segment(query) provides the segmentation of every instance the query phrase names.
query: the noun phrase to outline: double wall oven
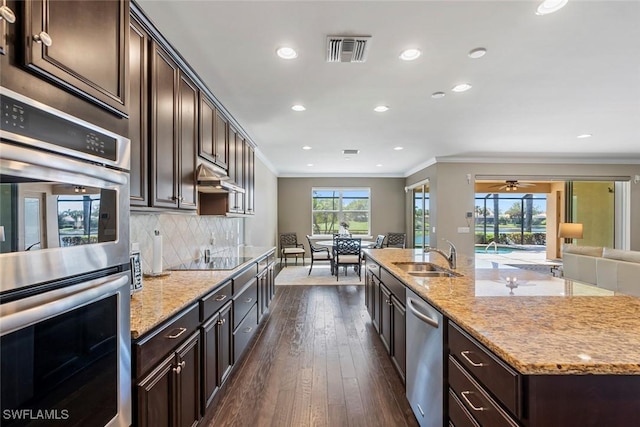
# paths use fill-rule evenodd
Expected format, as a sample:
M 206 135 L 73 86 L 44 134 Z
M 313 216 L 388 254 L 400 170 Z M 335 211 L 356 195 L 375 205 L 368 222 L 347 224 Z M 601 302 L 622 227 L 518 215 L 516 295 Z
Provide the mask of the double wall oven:
M 0 87 L 0 407 L 0 425 L 7 426 L 63 425 L 68 426 L 129 426 L 131 422 L 129 216 L 130 140 Z

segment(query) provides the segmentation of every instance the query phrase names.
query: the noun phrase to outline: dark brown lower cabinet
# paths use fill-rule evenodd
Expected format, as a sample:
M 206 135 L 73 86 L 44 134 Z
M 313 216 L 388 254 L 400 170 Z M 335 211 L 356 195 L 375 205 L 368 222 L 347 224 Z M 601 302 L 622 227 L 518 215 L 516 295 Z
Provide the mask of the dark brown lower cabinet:
M 203 408 L 206 409 L 211 403 L 216 394 L 228 376 L 233 366 L 233 344 L 232 340 L 233 336 L 231 316 L 232 308 L 232 304 L 230 300 L 223 308 L 202 325 L 202 338 L 203 344 L 202 348 L 203 372 Z
M 196 426 L 201 418 L 200 403 L 200 333 L 196 332 L 171 354 L 163 360 L 144 378 L 137 384 L 138 426 L 143 427 L 153 427 L 170 426 L 183 427 Z

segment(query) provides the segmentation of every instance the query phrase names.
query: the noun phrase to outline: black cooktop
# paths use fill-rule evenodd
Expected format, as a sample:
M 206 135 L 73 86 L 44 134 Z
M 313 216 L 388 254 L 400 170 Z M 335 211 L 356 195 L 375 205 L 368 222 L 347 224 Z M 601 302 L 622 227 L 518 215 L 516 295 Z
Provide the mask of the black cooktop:
M 204 257 L 190 262 L 181 264 L 170 269 L 172 270 L 230 270 L 234 269 L 240 265 L 251 260 L 251 257 L 212 257 L 207 260 Z

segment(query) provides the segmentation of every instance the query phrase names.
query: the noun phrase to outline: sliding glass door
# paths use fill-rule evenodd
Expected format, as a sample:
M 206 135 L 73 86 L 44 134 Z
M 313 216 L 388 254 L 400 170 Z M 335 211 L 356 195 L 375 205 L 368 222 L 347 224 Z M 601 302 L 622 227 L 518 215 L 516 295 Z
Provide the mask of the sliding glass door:
M 429 183 L 413 188 L 413 246 L 416 248 L 423 248 L 429 246 L 430 221 L 429 216 Z

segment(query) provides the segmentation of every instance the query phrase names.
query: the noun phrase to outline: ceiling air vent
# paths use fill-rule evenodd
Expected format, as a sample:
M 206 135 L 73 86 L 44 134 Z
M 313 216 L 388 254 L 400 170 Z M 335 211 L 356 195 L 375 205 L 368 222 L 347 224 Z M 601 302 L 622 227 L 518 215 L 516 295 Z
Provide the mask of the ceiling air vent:
M 355 155 L 359 154 L 359 150 L 357 149 L 344 149 L 343 151 L 343 155 Z
M 366 62 L 371 36 L 327 36 L 327 62 Z

